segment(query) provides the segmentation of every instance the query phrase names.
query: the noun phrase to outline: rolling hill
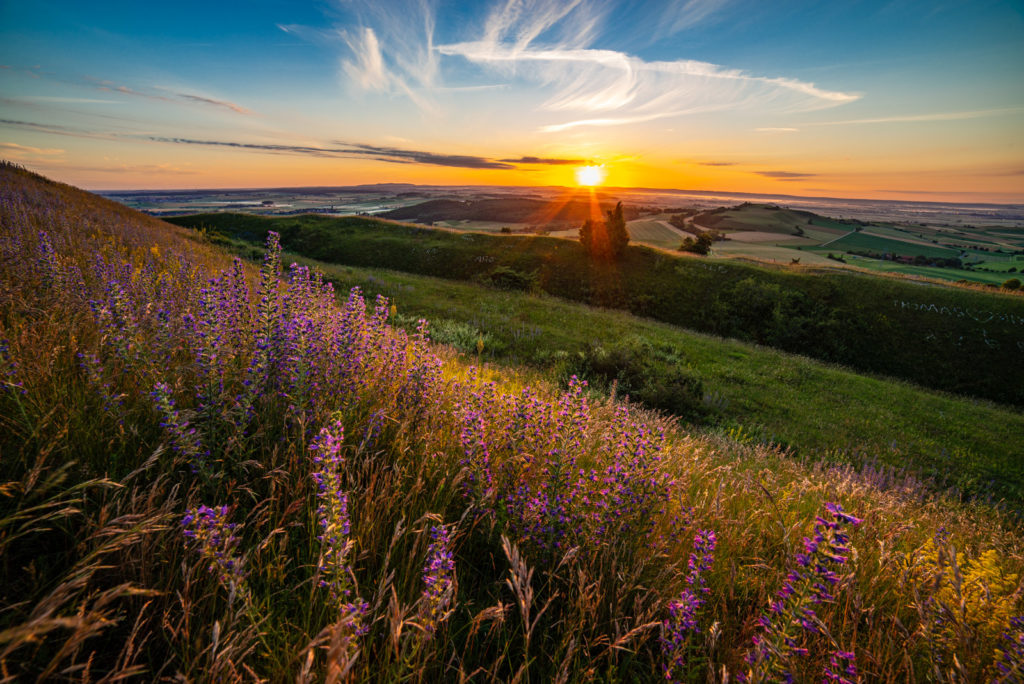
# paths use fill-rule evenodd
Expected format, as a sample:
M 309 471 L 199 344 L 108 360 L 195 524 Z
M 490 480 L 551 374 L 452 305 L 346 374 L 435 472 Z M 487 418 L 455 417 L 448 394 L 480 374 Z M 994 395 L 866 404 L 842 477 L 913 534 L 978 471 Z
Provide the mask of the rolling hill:
M 1024 570 L 1024 536 L 1016 519 L 985 504 L 961 502 L 875 468 L 800 462 L 775 449 L 723 435 L 688 433 L 677 422 L 590 390 L 577 380 L 557 388 L 517 370 L 470 363 L 428 340 L 429 324 L 411 332 L 390 325 L 390 301 L 367 302 L 361 291 L 337 292 L 315 271 L 285 262 L 275 233 L 257 250 L 258 265 L 236 260 L 213 243 L 223 237 L 179 229 L 3 163 L 0 179 L 0 666 L 10 680 L 359 681 L 645 681 L 704 677 L 708 670 L 754 681 L 819 679 L 837 666 L 871 681 L 905 682 L 937 677 L 982 683 L 1024 666 L 1011 644 L 1021 643 L 1019 578 Z

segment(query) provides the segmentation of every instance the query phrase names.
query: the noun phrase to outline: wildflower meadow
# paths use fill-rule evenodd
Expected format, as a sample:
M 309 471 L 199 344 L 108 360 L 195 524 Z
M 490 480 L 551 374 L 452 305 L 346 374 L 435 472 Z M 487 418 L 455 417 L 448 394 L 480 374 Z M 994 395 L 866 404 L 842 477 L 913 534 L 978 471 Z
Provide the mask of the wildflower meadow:
M 337 289 L 319 273 L 289 263 L 274 233 L 252 263 L 229 258 L 200 236 L 5 164 L 0 178 L 0 681 L 338 681 L 1014 682 L 1024 673 L 1021 572 L 1024 535 L 1014 513 L 950 497 L 873 471 L 803 464 L 774 449 L 686 431 L 677 421 L 594 391 L 576 378 L 563 389 L 467 360 L 431 341 L 429 320 L 410 333 L 388 325 L 396 302 Z

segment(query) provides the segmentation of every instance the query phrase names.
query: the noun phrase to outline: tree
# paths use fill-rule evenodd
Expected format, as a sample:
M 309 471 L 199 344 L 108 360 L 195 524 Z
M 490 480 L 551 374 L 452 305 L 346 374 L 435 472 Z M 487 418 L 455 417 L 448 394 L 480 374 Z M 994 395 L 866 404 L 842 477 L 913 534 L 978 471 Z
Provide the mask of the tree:
M 713 236 L 708 232 L 704 232 L 695 237 L 696 239 L 690 238 L 686 238 L 680 246 L 678 250 L 701 255 L 708 255 L 713 241 Z
M 620 200 L 614 210 L 608 210 L 606 224 L 611 256 L 617 260 L 623 254 L 628 244 L 630 239 L 623 213 L 623 206 Z
M 621 257 L 629 241 L 629 236 L 624 217 L 622 203 L 618 202 L 614 210 L 607 211 L 607 221 L 586 220 L 579 230 L 579 238 L 581 243 L 594 258 L 616 260 Z

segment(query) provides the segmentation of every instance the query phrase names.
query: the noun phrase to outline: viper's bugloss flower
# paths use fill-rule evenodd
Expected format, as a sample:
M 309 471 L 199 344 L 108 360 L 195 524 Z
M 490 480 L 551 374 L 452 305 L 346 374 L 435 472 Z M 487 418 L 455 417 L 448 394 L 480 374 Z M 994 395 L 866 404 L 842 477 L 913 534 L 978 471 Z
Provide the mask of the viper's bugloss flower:
M 238 553 L 239 537 L 235 534 L 238 525 L 228 522 L 229 509 L 226 505 L 215 507 L 201 505 L 186 514 L 181 521 L 182 530 L 188 546 L 195 550 L 208 565 L 208 570 L 216 575 L 219 581 L 230 590 L 231 597 L 244 590 L 245 573 L 242 558 Z
M 747 671 L 737 674 L 737 680 L 745 682 L 792 681 L 790 662 L 793 657 L 808 655 L 808 650 L 798 645 L 797 640 L 802 633 L 820 633 L 819 619 L 813 606 L 834 601 L 836 588 L 841 577 L 835 572 L 846 563 L 850 552 L 849 538 L 843 527 L 850 525 L 858 525 L 861 520 L 845 512 L 839 504 L 826 503 L 826 517 L 816 517 L 813 537 L 803 537 L 803 551 L 795 555 L 795 566 L 788 574 L 781 589 L 770 603 L 767 612 L 758 619 L 763 632 L 753 638 L 753 646 L 744 657 L 748 667 Z M 845 672 L 846 666 L 835 665 L 826 672 Z M 853 666 L 852 658 L 847 665 Z
M 669 617 L 662 622 L 660 642 L 662 657 L 662 672 L 667 681 L 675 682 L 683 680 L 692 636 L 700 631 L 698 613 L 705 600 L 704 596 L 709 592 L 702 574 L 711 568 L 717 538 L 713 530 L 698 530 L 693 541 L 694 552 L 690 554 L 688 562 L 689 572 L 685 578 L 686 586 L 677 599 L 668 603 Z
M 430 532 L 432 540 L 428 550 L 422 578 L 425 586 L 420 603 L 420 623 L 426 633 L 431 634 L 447 619 L 454 597 L 455 564 L 452 552 L 453 531 L 451 527 L 443 526 L 432 526 Z

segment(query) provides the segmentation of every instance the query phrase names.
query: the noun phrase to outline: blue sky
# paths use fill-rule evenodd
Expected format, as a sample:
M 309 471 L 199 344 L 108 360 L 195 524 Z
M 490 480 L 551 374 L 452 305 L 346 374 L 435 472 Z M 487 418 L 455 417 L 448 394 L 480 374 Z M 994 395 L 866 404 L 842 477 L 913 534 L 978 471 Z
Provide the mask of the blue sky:
M 577 164 L 604 164 L 609 184 L 883 198 L 1024 201 L 1024 5 L 1018 2 L 754 2 L 746 0 L 687 0 L 680 2 L 366 2 L 170 3 L 149 8 L 140 3 L 3 2 L 0 6 L 0 155 L 65 181 L 92 188 L 241 187 L 401 181 L 427 183 L 570 184 Z

